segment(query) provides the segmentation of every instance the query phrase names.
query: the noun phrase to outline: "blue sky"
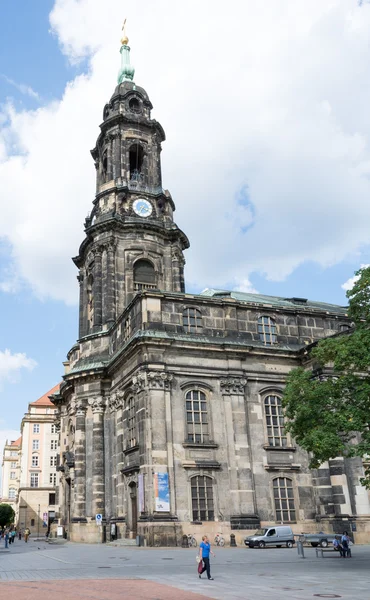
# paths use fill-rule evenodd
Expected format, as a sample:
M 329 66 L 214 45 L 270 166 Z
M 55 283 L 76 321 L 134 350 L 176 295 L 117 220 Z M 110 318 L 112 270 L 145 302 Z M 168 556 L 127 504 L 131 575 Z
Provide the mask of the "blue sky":
M 287 297 L 298 296 L 344 305 L 346 292 L 341 287 L 361 264 L 370 263 L 370 160 L 368 107 L 370 103 L 370 4 L 359 7 L 356 0 L 334 0 L 329 11 L 317 0 L 267 0 L 268 12 L 253 0 L 236 2 L 235 14 L 225 13 L 222 0 L 197 6 L 198 21 L 168 0 L 161 0 L 156 8 L 147 0 L 138 12 L 134 3 L 106 0 L 105 9 L 93 0 L 15 0 L 1 3 L 0 68 L 0 174 L 2 217 L 0 230 L 0 440 L 17 429 L 28 404 L 60 381 L 66 354 L 77 338 L 77 273 L 71 261 L 83 237 L 83 219 L 91 207 L 94 191 L 94 168 L 89 153 L 97 137 L 103 106 L 112 94 L 119 65 L 120 22 L 127 15 L 137 84 L 145 86 L 155 106 L 153 116 L 162 122 L 168 137 L 162 152 L 164 185 L 170 189 L 177 206 L 176 221 L 190 237 L 191 247 L 187 254 L 187 290 L 195 293 L 207 287 L 234 288 Z M 227 37 L 226 53 L 218 53 L 219 38 Z M 191 44 L 185 42 L 191 27 Z

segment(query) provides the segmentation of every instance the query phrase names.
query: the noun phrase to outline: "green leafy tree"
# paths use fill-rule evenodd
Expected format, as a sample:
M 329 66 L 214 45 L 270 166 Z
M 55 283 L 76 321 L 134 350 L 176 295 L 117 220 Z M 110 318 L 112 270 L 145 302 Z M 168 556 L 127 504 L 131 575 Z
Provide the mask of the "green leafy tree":
M 314 365 L 313 369 L 307 370 L 302 367 L 295 369 L 289 374 L 283 400 L 287 421 L 287 429 L 299 445 L 311 453 L 310 468 L 316 468 L 326 460 L 339 456 L 368 458 L 370 463 L 370 380 L 369 374 L 370 364 L 370 266 L 356 272 L 357 279 L 352 289 L 347 292 L 349 303 L 348 317 L 353 325 L 349 330 L 321 341 L 313 348 L 310 354 Z M 361 481 L 370 490 L 370 464 L 365 468 L 365 476 Z
M 14 522 L 15 514 L 15 513 L 13 509 L 10 505 L 5 503 L 1 503 L 0 506 L 0 525 L 2 528 L 10 525 Z

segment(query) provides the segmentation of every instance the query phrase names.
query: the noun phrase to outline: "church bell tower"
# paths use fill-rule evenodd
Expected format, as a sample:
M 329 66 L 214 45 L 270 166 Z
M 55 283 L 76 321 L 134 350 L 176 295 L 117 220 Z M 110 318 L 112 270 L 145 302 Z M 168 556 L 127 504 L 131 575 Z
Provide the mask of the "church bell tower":
M 161 149 L 165 136 L 163 128 L 151 115 L 152 105 L 146 91 L 134 83 L 134 69 L 130 62 L 130 49 L 125 31 L 121 43 L 121 66 L 118 76 L 118 84 L 109 102 L 104 106 L 103 119 L 95 148 L 91 152 L 96 167 L 96 194 L 91 213 L 85 222 L 86 237 L 80 247 L 79 255 L 73 259 L 79 269 L 80 303 L 79 337 L 108 329 L 137 293 L 150 289 L 158 289 L 164 291 L 185 292 L 183 250 L 189 247 L 189 240 L 173 221 L 175 206 L 170 193 L 162 188 L 161 159 Z

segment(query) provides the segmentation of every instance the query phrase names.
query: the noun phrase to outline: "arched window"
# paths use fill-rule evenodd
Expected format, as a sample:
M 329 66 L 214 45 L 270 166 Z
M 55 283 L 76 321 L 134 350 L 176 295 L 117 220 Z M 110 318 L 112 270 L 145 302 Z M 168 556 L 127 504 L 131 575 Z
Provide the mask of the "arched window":
M 126 405 L 126 409 L 127 431 L 127 441 L 126 448 L 134 448 L 137 444 L 137 436 L 136 415 L 135 400 L 133 396 L 128 398 Z
M 350 325 L 346 324 L 341 324 L 339 327 L 339 331 L 341 332 L 348 331 L 350 329 Z
M 142 170 L 144 157 L 144 153 L 143 149 L 141 145 L 136 143 L 130 147 L 129 155 L 130 177 L 130 182 L 138 182 L 142 181 Z
M 141 112 L 141 105 L 140 101 L 136 98 L 134 97 L 129 100 L 129 108 L 131 112 L 138 114 Z
M 280 477 L 273 480 L 273 489 L 276 519 L 277 522 L 296 522 L 296 514 L 294 501 L 293 484 L 291 479 L 284 477 Z
M 187 308 L 183 310 L 183 325 L 185 332 L 190 333 L 202 333 L 202 317 L 201 313 L 198 309 L 194 308 Z
M 211 478 L 207 476 L 199 476 L 191 477 L 192 514 L 194 521 L 214 521 L 214 511 L 213 488 L 213 483 Z
M 134 265 L 134 287 L 135 291 L 150 289 L 156 289 L 156 280 L 155 271 L 152 263 L 147 260 L 142 259 L 137 261 Z
M 203 391 L 191 390 L 186 393 L 186 411 L 187 433 L 187 442 L 192 443 L 205 443 L 209 442 L 209 430 L 207 412 L 207 405 L 206 396 Z
M 9 488 L 9 492 L 8 496 L 9 500 L 14 500 L 16 497 L 16 489 L 14 488 Z
M 275 395 L 268 395 L 264 401 L 267 430 L 268 442 L 269 446 L 276 447 L 287 447 L 287 437 L 284 428 L 284 417 L 281 398 Z
M 276 335 L 276 326 L 275 322 L 271 317 L 267 316 L 262 316 L 258 318 L 258 331 L 261 341 L 266 345 L 270 345 L 275 344 L 277 340 Z
M 31 519 L 31 526 L 34 527 L 35 525 L 35 519 Z

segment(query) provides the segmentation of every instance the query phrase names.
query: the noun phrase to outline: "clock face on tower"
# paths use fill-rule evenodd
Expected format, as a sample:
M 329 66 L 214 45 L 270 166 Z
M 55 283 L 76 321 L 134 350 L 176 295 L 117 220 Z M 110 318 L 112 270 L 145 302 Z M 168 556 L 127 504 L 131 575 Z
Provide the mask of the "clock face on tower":
M 133 203 L 133 209 L 136 214 L 142 217 L 149 217 L 151 214 L 153 209 L 151 204 L 148 200 L 144 199 L 136 199 Z

